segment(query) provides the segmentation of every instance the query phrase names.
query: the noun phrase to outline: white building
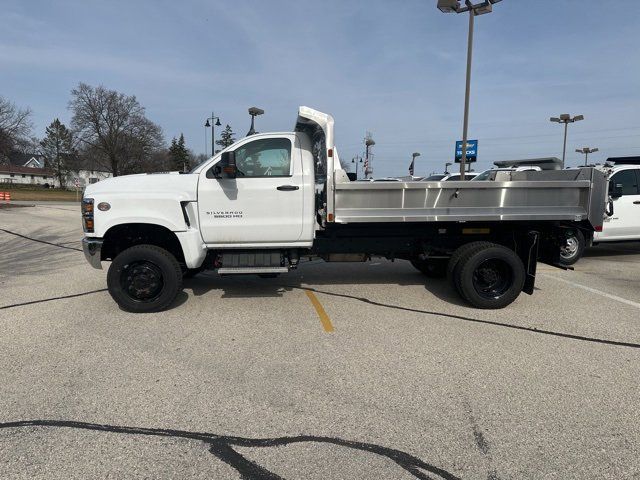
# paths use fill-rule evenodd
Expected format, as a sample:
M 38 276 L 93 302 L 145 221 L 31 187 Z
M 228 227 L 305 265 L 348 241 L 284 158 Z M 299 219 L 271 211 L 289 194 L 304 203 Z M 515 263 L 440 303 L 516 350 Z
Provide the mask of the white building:
M 0 185 L 5 184 L 35 185 L 48 186 L 59 188 L 60 184 L 53 170 L 46 167 L 46 162 L 43 156 L 35 154 L 31 155 L 14 152 L 4 163 L 0 161 Z M 71 171 L 67 176 L 65 184 L 66 188 L 74 188 L 77 179 L 79 187 L 83 188 L 91 184 L 112 176 L 110 172 L 95 170 L 82 169 L 75 171 Z

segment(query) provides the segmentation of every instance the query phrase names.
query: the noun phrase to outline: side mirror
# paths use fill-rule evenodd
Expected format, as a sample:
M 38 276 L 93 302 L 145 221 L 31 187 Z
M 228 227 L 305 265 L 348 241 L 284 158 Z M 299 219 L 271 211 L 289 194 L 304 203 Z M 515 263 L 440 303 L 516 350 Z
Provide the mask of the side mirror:
M 237 175 L 237 171 L 235 155 L 235 151 L 226 151 L 221 154 L 221 160 L 218 164 L 221 166 L 222 174 L 227 178 L 235 179 Z
M 622 196 L 623 196 L 623 185 L 621 184 L 611 184 L 610 186 L 609 193 L 612 198 L 618 198 Z

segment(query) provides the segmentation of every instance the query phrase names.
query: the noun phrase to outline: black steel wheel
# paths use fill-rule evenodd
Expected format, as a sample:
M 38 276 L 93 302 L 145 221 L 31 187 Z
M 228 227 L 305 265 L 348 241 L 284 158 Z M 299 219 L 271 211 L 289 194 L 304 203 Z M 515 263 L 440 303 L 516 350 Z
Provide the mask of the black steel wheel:
M 462 297 L 475 307 L 486 309 L 494 309 L 503 308 L 512 303 L 520 294 L 524 285 L 526 273 L 522 262 L 515 252 L 503 246 L 489 243 L 488 245 L 479 245 L 475 248 L 468 250 L 460 260 L 454 274 L 454 282 Z
M 485 241 L 476 241 L 461 245 L 461 246 L 455 250 L 448 262 L 446 273 L 447 278 L 457 290 L 460 295 L 462 295 L 455 280 L 456 276 L 459 274 L 457 270 L 459 267 L 460 259 L 462 258 L 470 251 L 484 246 L 485 247 L 494 245 L 493 243 Z
M 130 312 L 139 313 L 160 311 L 165 309 L 172 303 L 182 286 L 182 271 L 175 257 L 169 252 L 159 247 L 152 245 L 136 245 L 121 252 L 113 261 L 109 269 L 107 277 L 108 290 L 112 297 L 122 309 Z
M 164 284 L 162 272 L 160 268 L 155 264 L 146 260 L 139 260 L 124 265 L 120 273 L 120 289 L 126 292 L 134 301 L 145 302 L 151 302 L 158 298 L 162 291 Z

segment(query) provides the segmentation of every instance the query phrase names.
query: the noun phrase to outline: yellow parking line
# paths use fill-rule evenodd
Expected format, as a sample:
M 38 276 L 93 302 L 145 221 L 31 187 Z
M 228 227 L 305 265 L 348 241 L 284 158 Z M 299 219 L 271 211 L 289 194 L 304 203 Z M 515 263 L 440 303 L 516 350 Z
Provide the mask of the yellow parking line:
M 306 295 L 310 300 L 316 311 L 319 317 L 325 332 L 330 333 L 334 331 L 333 325 L 329 317 L 320 302 L 311 290 L 305 290 Z

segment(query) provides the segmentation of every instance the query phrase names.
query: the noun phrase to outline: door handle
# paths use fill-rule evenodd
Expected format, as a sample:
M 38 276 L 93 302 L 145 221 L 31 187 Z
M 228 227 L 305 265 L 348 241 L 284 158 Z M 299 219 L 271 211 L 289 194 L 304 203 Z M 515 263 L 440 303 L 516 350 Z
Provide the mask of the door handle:
M 299 189 L 299 186 L 289 185 L 282 185 L 277 187 L 277 190 L 282 191 L 294 191 Z
M 640 205 L 640 201 L 634 201 L 633 204 Z

